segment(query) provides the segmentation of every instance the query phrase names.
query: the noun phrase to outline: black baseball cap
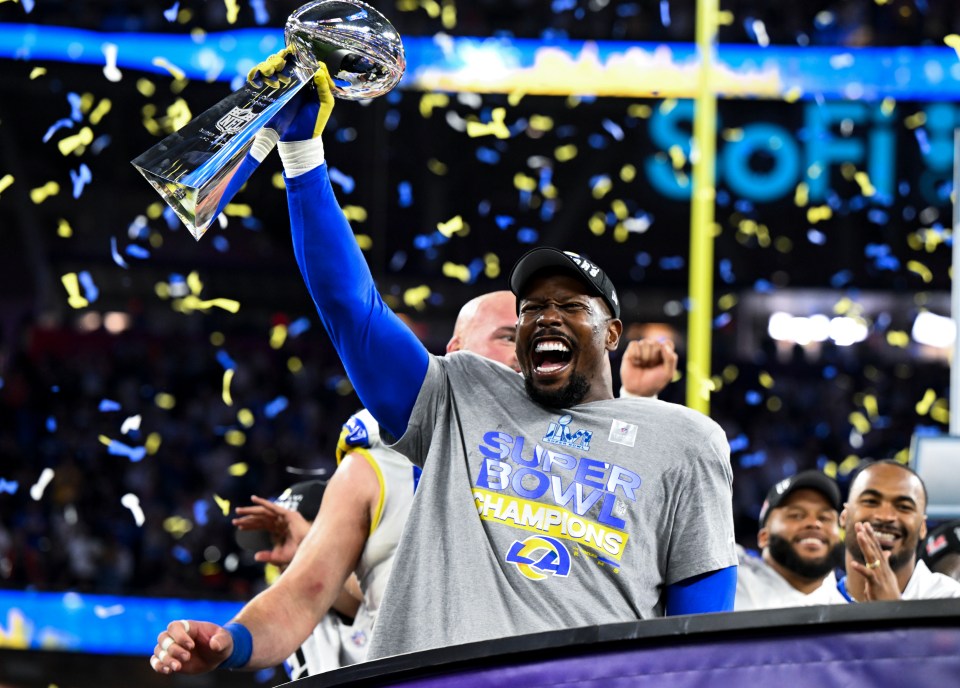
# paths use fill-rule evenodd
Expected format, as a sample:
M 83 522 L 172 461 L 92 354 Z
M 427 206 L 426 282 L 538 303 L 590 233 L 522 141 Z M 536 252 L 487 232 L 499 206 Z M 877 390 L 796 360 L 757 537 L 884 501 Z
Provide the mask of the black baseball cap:
M 808 470 L 796 474 L 777 483 L 769 490 L 760 512 L 759 520 L 760 526 L 764 526 L 770 511 L 779 507 L 788 496 L 798 489 L 812 489 L 824 495 L 832 507 L 839 512 L 842 506 L 842 500 L 839 486 L 836 481 L 817 470 Z
M 547 269 L 554 269 L 567 272 L 584 281 L 590 289 L 591 293 L 601 297 L 607 304 L 616 319 L 620 317 L 620 307 L 618 295 L 612 282 L 598 265 L 578 254 L 549 247 L 539 247 L 527 252 L 514 264 L 509 277 L 509 285 L 512 292 L 517 296 L 518 304 L 526 285 L 537 272 Z
M 297 483 L 289 487 L 273 501 L 277 504 L 289 510 L 298 511 L 307 521 L 313 521 L 316 517 L 319 510 L 326 484 L 325 480 L 310 480 Z M 236 543 L 243 549 L 254 552 L 272 549 L 274 545 L 269 532 L 262 530 L 237 530 L 235 534 Z

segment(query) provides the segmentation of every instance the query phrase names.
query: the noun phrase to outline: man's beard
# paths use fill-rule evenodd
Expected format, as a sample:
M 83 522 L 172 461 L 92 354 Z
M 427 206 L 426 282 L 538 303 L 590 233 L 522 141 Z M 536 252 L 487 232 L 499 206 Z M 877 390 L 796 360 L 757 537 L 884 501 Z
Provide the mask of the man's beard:
M 815 560 L 808 560 L 800 557 L 787 539 L 778 535 L 770 534 L 768 544 L 768 548 L 772 558 L 782 566 L 803 578 L 810 580 L 821 579 L 834 569 L 835 562 L 831 551 L 821 559 Z
M 900 552 L 892 552 L 888 560 L 891 570 L 898 571 L 913 561 L 914 553 L 916 547 L 904 546 L 902 545 L 909 545 L 909 538 L 904 537 Z M 867 563 L 856 539 L 855 531 L 851 531 L 847 533 L 846 547 L 856 561 L 862 564 L 866 565 Z
M 530 377 L 525 378 L 526 391 L 532 400 L 541 405 L 551 408 L 568 408 L 578 405 L 586 396 L 590 389 L 590 385 L 584 376 L 574 372 L 567 383 L 560 390 L 546 391 L 538 389 L 534 386 Z

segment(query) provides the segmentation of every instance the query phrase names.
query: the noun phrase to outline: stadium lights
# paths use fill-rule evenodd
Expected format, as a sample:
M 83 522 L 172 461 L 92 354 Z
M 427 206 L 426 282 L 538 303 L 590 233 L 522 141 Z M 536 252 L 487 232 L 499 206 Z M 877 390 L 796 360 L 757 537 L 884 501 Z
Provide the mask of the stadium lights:
M 939 348 L 948 348 L 954 343 L 956 335 L 956 326 L 952 319 L 927 311 L 918 314 L 914 322 L 911 334 L 912 338 L 917 342 L 924 345 Z
M 822 342 L 829 339 L 839 346 L 848 346 L 865 340 L 869 330 L 866 322 L 860 319 L 843 316 L 831 318 L 822 314 L 816 314 L 808 317 L 794 316 L 785 312 L 774 312 L 770 317 L 768 324 L 768 334 L 773 340 L 795 343 L 805 346 L 814 342 Z

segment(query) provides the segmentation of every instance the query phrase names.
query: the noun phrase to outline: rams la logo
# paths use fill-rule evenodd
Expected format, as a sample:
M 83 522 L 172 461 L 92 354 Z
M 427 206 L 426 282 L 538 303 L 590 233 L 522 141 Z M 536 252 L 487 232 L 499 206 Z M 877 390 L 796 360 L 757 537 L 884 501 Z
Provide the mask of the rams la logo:
M 518 569 L 521 574 L 531 580 L 542 580 L 551 575 L 566 577 L 570 570 L 570 555 L 563 543 L 552 537 L 537 535 L 528 538 L 522 541 L 515 541 L 506 555 L 506 562 L 516 564 Z

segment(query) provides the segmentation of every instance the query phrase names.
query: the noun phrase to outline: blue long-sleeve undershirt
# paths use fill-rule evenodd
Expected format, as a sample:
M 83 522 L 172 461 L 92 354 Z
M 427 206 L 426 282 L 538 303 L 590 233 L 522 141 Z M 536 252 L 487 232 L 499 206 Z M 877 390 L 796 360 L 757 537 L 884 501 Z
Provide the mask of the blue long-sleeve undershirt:
M 402 436 L 407 427 L 412 410 L 426 374 L 429 358 L 427 350 L 410 330 L 382 300 L 351 228 L 337 202 L 327 174 L 327 165 L 323 165 L 309 172 L 286 180 L 294 253 L 308 290 L 318 310 L 322 322 L 361 401 L 383 427 L 396 437 Z

